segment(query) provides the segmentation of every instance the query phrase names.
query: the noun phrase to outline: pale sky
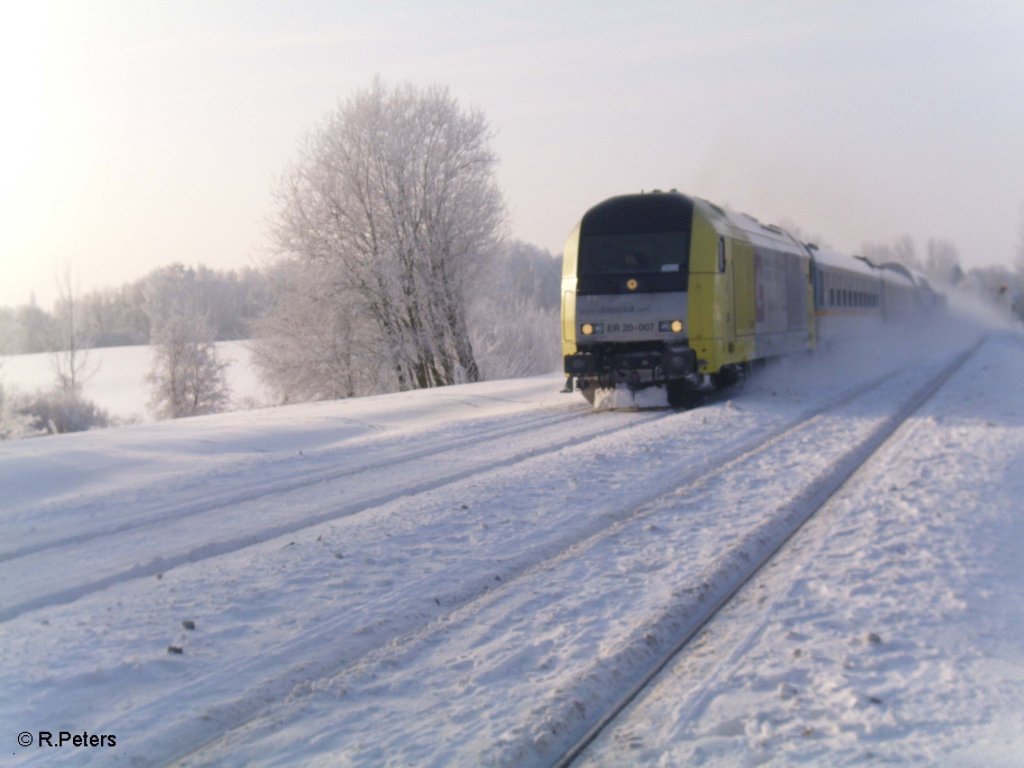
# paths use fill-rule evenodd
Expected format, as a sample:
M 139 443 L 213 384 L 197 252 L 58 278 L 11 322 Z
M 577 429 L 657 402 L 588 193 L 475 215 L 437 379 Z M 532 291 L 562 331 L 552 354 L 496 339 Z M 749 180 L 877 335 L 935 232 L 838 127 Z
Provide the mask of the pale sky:
M 583 211 L 609 195 L 674 187 L 772 222 L 789 222 L 838 249 L 855 252 L 864 244 L 910 235 L 922 253 L 928 238 L 948 239 L 959 247 L 965 267 L 1012 263 L 1024 202 L 1024 1 L 686 2 L 458 2 L 447 0 L 306 2 L 101 0 L 0 2 L 0 307 L 26 303 L 31 293 L 48 309 L 56 296 L 56 275 L 69 263 L 82 291 L 115 286 L 175 261 L 224 269 L 260 264 L 267 251 L 266 221 L 273 215 L 273 182 L 296 157 L 300 140 L 340 102 L 381 76 L 385 83 L 442 84 L 463 104 L 483 110 L 495 131 L 500 181 L 510 213 L 510 235 L 557 253 Z

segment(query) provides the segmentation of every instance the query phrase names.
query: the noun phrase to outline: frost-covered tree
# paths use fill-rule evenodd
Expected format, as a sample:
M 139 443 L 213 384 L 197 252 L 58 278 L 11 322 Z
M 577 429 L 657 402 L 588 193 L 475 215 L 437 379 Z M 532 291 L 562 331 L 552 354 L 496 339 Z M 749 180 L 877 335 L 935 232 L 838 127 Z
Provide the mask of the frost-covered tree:
M 175 418 L 219 412 L 228 404 L 229 392 L 224 373 L 227 364 L 219 360 L 214 343 L 214 333 L 207 319 L 201 315 L 178 311 L 169 314 L 155 334 L 152 367 L 146 378 L 151 387 L 150 407 L 158 418 Z
M 933 278 L 945 284 L 955 284 L 963 277 L 963 271 L 960 265 L 959 251 L 955 244 L 949 241 L 940 239 L 929 239 L 927 245 L 927 253 L 925 267 L 927 274 Z
M 910 236 L 905 235 L 895 239 L 891 245 L 887 244 L 867 243 L 862 246 L 862 254 L 876 264 L 883 264 L 889 262 L 896 262 L 919 272 L 923 272 L 924 268 L 916 253 L 914 242 Z
M 893 246 L 893 256 L 896 261 L 912 269 L 919 271 L 923 271 L 923 266 L 916 253 L 915 245 L 913 240 L 910 236 L 904 235 L 895 240 Z
M 96 367 L 89 364 L 90 341 L 87 337 L 81 311 L 81 303 L 72 279 L 70 266 L 66 266 L 58 284 L 59 298 L 56 311 L 55 325 L 56 337 L 53 345 L 52 362 L 58 389 L 66 393 L 79 393 L 83 384 L 96 372 Z
M 1024 275 L 1024 204 L 1020 209 L 1020 214 L 1018 228 L 1018 239 L 1016 251 L 1015 265 L 1018 273 Z
M 554 372 L 561 363 L 560 293 L 561 260 L 537 247 L 518 241 L 503 247 L 474 296 L 471 312 L 471 329 L 482 372 L 486 378 L 501 378 Z
M 276 294 L 273 309 L 255 323 L 256 340 L 252 344 L 252 359 L 260 370 L 263 378 L 281 402 L 346 398 L 380 391 L 384 386 L 380 357 L 372 353 L 373 329 L 360 315 L 361 303 L 353 288 L 336 279 L 334 268 L 327 264 L 306 264 L 290 261 L 278 265 L 273 271 Z
M 14 343 L 10 353 L 36 353 L 52 350 L 57 335 L 53 318 L 38 306 L 33 293 L 29 303 L 14 310 L 14 323 L 12 327 Z
M 279 209 L 272 233 L 280 255 L 298 268 L 311 270 L 322 287 L 309 297 L 293 294 L 293 302 L 276 302 L 272 323 L 278 332 L 257 342 L 258 360 L 282 359 L 286 353 L 321 381 L 307 388 L 324 394 L 359 390 L 338 372 L 350 365 L 384 376 L 385 388 L 402 390 L 478 380 L 480 372 L 468 327 L 467 306 L 476 280 L 499 244 L 505 214 L 494 176 L 497 159 L 490 147 L 491 132 L 481 112 L 463 109 L 444 88 L 386 87 L 379 81 L 342 104 L 310 136 L 293 168 L 284 175 L 278 190 Z M 322 303 L 328 295 L 341 306 L 327 312 Z M 282 343 L 293 345 L 291 350 L 272 349 Z

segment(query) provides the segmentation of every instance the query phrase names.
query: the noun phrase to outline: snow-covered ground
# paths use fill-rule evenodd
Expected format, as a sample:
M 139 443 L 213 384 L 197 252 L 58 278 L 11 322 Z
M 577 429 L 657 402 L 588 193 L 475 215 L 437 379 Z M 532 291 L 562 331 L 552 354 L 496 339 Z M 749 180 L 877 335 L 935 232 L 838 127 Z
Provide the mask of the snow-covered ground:
M 83 387 L 83 395 L 120 422 L 153 420 L 148 405 L 151 389 L 144 379 L 152 366 L 150 346 L 129 346 L 89 350 L 86 368 L 87 378 Z M 251 366 L 247 341 L 229 341 L 216 343 L 218 358 L 229 365 L 224 375 L 230 391 L 230 409 L 247 408 L 270 402 L 271 398 Z M 12 391 L 27 393 L 50 390 L 55 383 L 53 354 L 48 353 L 0 357 L 0 384 Z
M 1024 520 L 1024 339 L 1000 334 L 979 349 L 968 368 L 941 390 L 803 531 L 698 640 L 694 652 L 679 660 L 589 754 L 593 765 L 843 765 L 1020 766 L 1024 744 Z
M 692 411 L 591 409 L 553 376 L 228 414 L 0 444 L 0 680 L 0 730 L 15 764 L 240 765 L 549 765 L 666 647 L 740 562 L 784 532 L 786 520 L 812 508 L 808 493 L 852 458 L 866 458 L 872 438 L 963 350 L 974 349 L 967 361 L 865 464 L 633 707 L 582 758 L 583 764 L 895 764 L 1010 765 L 1024 747 L 1024 669 L 1021 493 L 1024 488 L 1024 341 L 1014 330 L 990 333 L 962 320 L 928 334 L 870 341 L 768 368 L 741 390 Z M 113 747 L 38 747 L 39 731 L 116 736 Z

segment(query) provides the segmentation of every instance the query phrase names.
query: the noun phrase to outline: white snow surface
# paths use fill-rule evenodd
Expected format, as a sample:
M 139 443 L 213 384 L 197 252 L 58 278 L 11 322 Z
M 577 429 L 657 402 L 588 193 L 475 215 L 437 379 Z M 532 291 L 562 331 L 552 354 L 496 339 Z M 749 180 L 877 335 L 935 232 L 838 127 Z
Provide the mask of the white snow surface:
M 120 422 L 153 421 L 153 416 L 149 408 L 150 388 L 145 379 L 152 365 L 152 349 L 146 345 L 91 349 L 86 352 L 85 379 L 81 394 Z M 229 409 L 245 408 L 271 402 L 273 398 L 260 381 L 251 364 L 248 341 L 223 341 L 215 344 L 218 359 L 226 364 L 225 381 L 229 390 Z M 0 357 L 0 384 L 12 391 L 30 393 L 52 389 L 55 381 L 53 352 Z
M 688 412 L 642 407 L 593 409 L 550 376 L 244 412 L 0 443 L 0 741 L 14 765 L 549 765 L 660 655 L 739 563 L 786 534 L 788 521 L 813 509 L 810 490 L 850 460 L 867 461 L 581 758 L 582 765 L 1016 765 L 1024 748 L 1024 557 L 1024 336 L 959 321 L 921 332 L 871 339 L 770 366 L 745 385 Z M 970 357 L 874 454 L 864 445 L 965 349 Z M 116 736 L 115 747 L 19 747 L 18 733 L 61 732 Z

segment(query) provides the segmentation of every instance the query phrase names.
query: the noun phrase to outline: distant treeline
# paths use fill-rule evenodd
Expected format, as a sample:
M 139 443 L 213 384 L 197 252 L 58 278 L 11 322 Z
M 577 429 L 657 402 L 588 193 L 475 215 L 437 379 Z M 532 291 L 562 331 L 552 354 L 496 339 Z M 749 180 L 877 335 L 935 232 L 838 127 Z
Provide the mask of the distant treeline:
M 147 345 L 167 319 L 178 310 L 205 317 L 218 341 L 252 338 L 257 320 L 272 306 L 280 282 L 279 267 L 223 271 L 173 264 L 116 288 L 108 288 L 71 297 L 83 347 Z M 486 305 L 489 317 L 508 315 L 517 306 L 541 312 L 556 322 L 559 299 L 560 261 L 543 250 L 515 240 L 505 246 L 478 286 L 477 305 Z M 22 354 L 57 351 L 64 346 L 61 322 L 68 310 L 68 296 L 63 296 L 50 312 L 33 303 L 14 308 L 0 307 L 0 354 Z M 506 318 L 521 330 L 525 317 Z M 542 364 L 553 365 L 548 354 Z
M 85 346 L 100 347 L 150 344 L 151 335 L 176 308 L 206 317 L 219 340 L 247 339 L 251 322 L 263 312 L 270 302 L 272 276 L 266 272 L 248 268 L 240 270 L 223 271 L 174 264 L 154 271 L 144 277 L 116 288 L 103 289 L 72 297 L 62 296 L 51 313 L 33 303 L 14 308 L 0 308 L 0 354 L 20 354 L 54 351 L 62 347 L 61 319 L 66 316 L 71 300 Z

